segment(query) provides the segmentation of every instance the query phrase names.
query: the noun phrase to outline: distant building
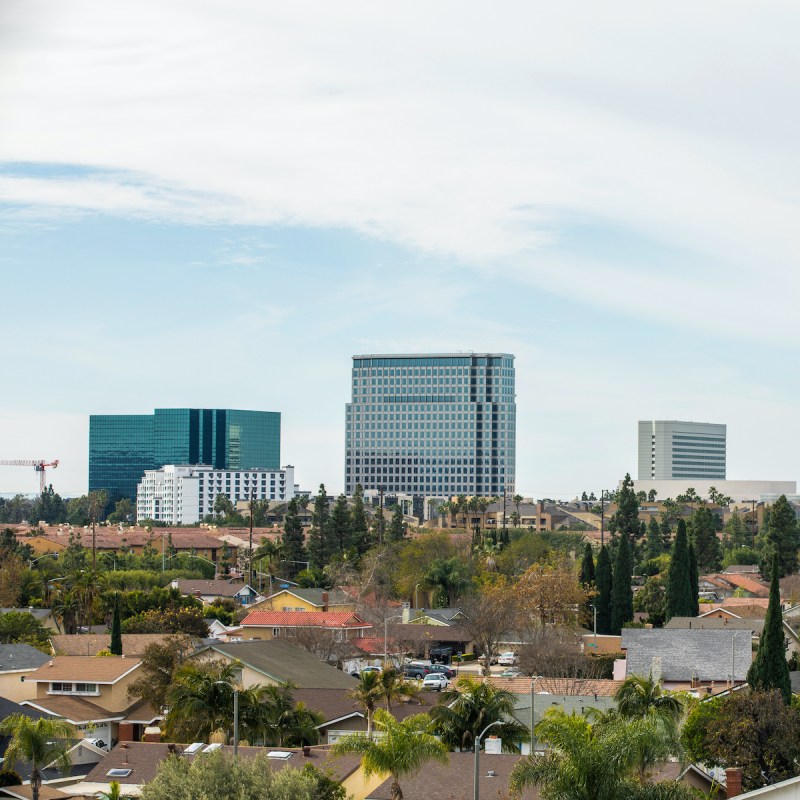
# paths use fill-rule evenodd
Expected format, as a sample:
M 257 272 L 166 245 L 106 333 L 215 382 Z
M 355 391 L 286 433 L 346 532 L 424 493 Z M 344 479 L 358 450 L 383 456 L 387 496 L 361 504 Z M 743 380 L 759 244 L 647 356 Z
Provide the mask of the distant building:
M 248 410 L 175 408 L 171 409 L 156 409 L 152 415 L 91 415 L 90 420 L 89 443 L 89 491 L 106 490 L 112 499 L 126 497 L 134 501 L 138 484 L 147 470 L 155 470 L 169 464 L 210 465 L 215 469 L 248 470 L 256 469 L 277 470 L 280 466 L 280 413 Z
M 515 459 L 516 423 L 514 355 L 499 353 L 474 354 L 358 355 L 352 358 L 352 400 L 346 407 L 345 494 L 352 495 L 359 483 L 370 496 L 381 491 L 394 495 L 405 494 L 415 497 L 414 516 L 431 516 L 425 498 L 441 498 L 456 495 L 489 496 L 515 492 Z
M 238 501 L 251 499 L 285 501 L 294 497 L 294 469 L 291 465 L 279 470 L 220 470 L 210 466 L 167 465 L 160 469 L 146 471 L 136 491 L 137 520 L 152 520 L 169 524 L 193 524 L 214 513 L 214 505 L 217 495 L 226 495 L 234 506 Z
M 640 480 L 706 479 L 726 480 L 726 425 L 721 424 L 658 420 L 649 420 L 638 422 L 638 476 Z
M 738 503 L 755 501 L 771 503 L 784 493 L 790 501 L 798 500 L 796 481 L 768 481 L 696 479 L 677 480 L 634 480 L 633 490 L 637 492 L 643 491 L 647 494 L 654 490 L 657 500 L 675 499 L 692 487 L 700 498 L 709 499 L 709 491 L 713 486 L 720 494 L 731 497 L 732 502 Z

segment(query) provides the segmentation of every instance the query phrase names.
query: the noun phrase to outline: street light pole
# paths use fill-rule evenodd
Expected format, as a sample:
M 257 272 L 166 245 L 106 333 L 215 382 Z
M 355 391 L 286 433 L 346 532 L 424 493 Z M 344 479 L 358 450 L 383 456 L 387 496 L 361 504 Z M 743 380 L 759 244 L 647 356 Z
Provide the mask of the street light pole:
M 475 741 L 474 752 L 474 781 L 473 800 L 479 800 L 479 761 L 480 747 L 483 737 L 490 728 L 494 726 L 503 724 L 502 720 L 496 720 L 485 727 L 481 733 L 477 737 Z
M 593 631 L 594 639 L 595 655 L 597 655 L 597 610 L 595 604 L 590 604 L 590 607 L 593 611 Z
M 384 669 L 386 668 L 388 659 L 388 622 L 393 619 L 402 618 L 402 614 L 400 615 L 395 615 L 388 617 L 387 616 L 384 620 Z

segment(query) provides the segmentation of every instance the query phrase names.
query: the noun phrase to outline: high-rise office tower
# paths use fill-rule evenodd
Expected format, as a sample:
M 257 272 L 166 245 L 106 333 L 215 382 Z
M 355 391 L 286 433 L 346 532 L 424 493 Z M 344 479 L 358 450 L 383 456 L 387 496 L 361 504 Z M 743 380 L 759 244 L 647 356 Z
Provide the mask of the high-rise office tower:
M 720 424 L 659 420 L 638 422 L 638 476 L 640 480 L 699 479 L 713 479 L 724 480 L 726 476 L 726 425 Z
M 498 353 L 475 354 L 383 355 L 354 355 L 352 373 L 352 400 L 346 407 L 345 491 L 350 496 L 359 482 L 366 491 L 445 497 L 458 494 L 488 496 L 514 493 L 516 424 L 514 355 Z
M 280 413 L 274 412 L 221 409 L 183 409 L 156 409 L 153 415 L 91 415 L 90 420 L 89 445 L 89 490 L 106 490 L 112 499 L 123 497 L 136 499 L 137 484 L 142 480 L 145 470 L 154 470 L 168 464 L 191 465 L 204 464 L 219 469 L 278 469 L 280 465 Z

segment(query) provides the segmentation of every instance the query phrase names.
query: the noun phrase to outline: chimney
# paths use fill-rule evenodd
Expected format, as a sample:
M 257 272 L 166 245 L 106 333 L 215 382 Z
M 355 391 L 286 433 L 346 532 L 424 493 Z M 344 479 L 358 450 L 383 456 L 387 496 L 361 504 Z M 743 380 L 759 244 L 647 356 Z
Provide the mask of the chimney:
M 133 723 L 127 722 L 120 722 L 118 732 L 118 742 L 126 742 L 133 741 L 134 735 Z
M 731 798 L 740 795 L 742 792 L 742 772 L 741 768 L 735 767 L 725 769 L 726 777 L 726 790 L 727 798 Z
M 327 591 L 323 591 L 322 596 L 323 612 L 328 612 L 329 597 L 329 593 Z
M 161 731 L 159 727 L 153 726 L 149 726 L 145 728 L 144 733 L 142 737 L 142 741 L 145 742 L 157 743 L 161 741 Z

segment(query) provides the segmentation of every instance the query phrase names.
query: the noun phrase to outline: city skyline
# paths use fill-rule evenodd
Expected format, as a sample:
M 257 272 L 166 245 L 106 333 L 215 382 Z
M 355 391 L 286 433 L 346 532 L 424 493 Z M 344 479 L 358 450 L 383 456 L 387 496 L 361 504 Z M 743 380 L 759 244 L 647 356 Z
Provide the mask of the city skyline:
M 792 36 L 800 10 L 787 2 L 762 9 L 690 5 L 661 10 L 618 1 L 596 9 L 511 3 L 495 16 L 454 4 L 386 10 L 348 3 L 230 8 L 213 0 L 188 8 L 144 1 L 122 9 L 92 0 L 67 0 L 56 7 L 35 1 L 6 4 L 0 57 L 3 136 L 0 145 L 0 268 L 7 300 L 0 322 L 6 374 L 0 408 L 0 459 L 60 459 L 47 478 L 65 496 L 86 491 L 89 413 L 150 413 L 154 407 L 254 408 L 282 412 L 281 454 L 304 489 L 343 490 L 343 407 L 350 397 L 348 361 L 355 352 L 505 352 L 516 354 L 518 492 L 560 498 L 609 487 L 637 468 L 637 419 L 718 419 L 728 424 L 727 477 L 797 480 L 793 444 L 798 440 L 797 297 L 794 109 L 800 62 Z M 0 492 L 37 491 L 34 470 L 0 468 Z

